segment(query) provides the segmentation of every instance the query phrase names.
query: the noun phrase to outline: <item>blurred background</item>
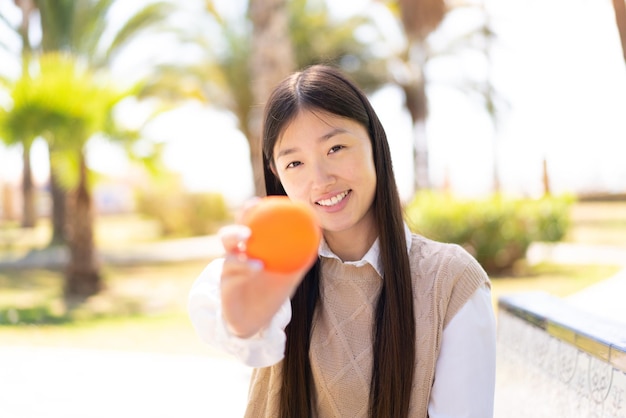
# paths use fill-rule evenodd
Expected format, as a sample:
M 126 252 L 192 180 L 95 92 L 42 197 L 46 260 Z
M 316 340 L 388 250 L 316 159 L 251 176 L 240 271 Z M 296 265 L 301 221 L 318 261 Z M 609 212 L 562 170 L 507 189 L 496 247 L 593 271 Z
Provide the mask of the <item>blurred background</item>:
M 187 293 L 204 266 L 222 251 L 214 232 L 230 221 L 244 200 L 263 193 L 259 140 L 261 107 L 275 84 L 292 71 L 320 62 L 338 66 L 366 90 L 386 129 L 407 221 L 415 231 L 438 240 L 460 243 L 478 259 L 493 279 L 493 300 L 506 293 L 540 289 L 564 298 L 615 275 L 626 262 L 626 123 L 626 8 L 623 0 L 341 0 L 181 0 L 177 1 L 65 0 L 8 0 L 0 2 L 0 367 L 13 377 L 0 386 L 0 417 L 66 416 L 238 416 L 242 411 L 249 371 L 199 343 L 184 312 Z M 100 400 L 104 393 L 135 406 L 122 410 Z M 32 403 L 34 394 L 44 401 Z

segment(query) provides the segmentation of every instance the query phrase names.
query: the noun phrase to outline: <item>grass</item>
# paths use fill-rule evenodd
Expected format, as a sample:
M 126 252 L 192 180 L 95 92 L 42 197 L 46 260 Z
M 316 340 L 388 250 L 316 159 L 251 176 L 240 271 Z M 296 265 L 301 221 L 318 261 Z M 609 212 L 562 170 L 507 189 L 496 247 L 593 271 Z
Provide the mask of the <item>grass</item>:
M 585 202 L 576 204 L 573 206 L 571 214 L 573 223 L 572 227 L 565 240 L 566 242 L 582 243 L 600 245 L 609 245 L 626 246 L 626 202 L 620 201 L 612 202 Z
M 26 322 L 19 317 L 23 311 L 26 315 L 33 306 L 40 307 L 41 312 L 47 312 L 61 322 L 83 322 L 102 318 L 162 315 L 182 311 L 186 294 L 190 287 L 192 279 L 196 277 L 203 267 L 205 263 L 192 262 L 177 264 L 160 264 L 132 266 L 108 267 L 102 270 L 106 288 L 98 294 L 78 303 L 70 304 L 63 299 L 63 273 L 59 271 L 35 269 L 31 270 L 0 270 L 0 286 L 5 290 L 0 297 L 0 313 L 12 310 L 12 316 L 17 320 L 7 321 L 0 317 L 0 323 L 48 323 L 47 318 L 38 321 L 32 319 Z
M 109 267 L 105 269 L 106 290 L 86 300 L 79 306 L 70 309 L 65 306 L 62 296 L 63 275 L 61 271 L 38 270 L 0 270 L 0 286 L 3 290 L 0 297 L 0 312 L 6 312 L 9 307 L 22 314 L 34 306 L 44 309 L 55 318 L 42 317 L 39 322 L 31 315 L 28 322 L 19 321 L 15 324 L 6 323 L 0 327 L 0 341 L 6 345 L 23 345 L 68 346 L 82 348 L 151 351 L 185 354 L 216 354 L 200 343 L 192 328 L 186 313 L 186 296 L 193 282 L 207 263 L 196 261 L 192 262 Z
M 566 265 L 540 264 L 529 268 L 518 274 L 494 278 L 492 282 L 492 292 L 495 310 L 497 310 L 497 301 L 500 296 L 508 294 L 530 291 L 544 291 L 558 297 L 566 297 L 604 279 L 611 277 L 620 270 L 620 266 L 600 265 Z M 571 213 L 571 227 L 564 241 L 570 243 L 575 243 L 626 247 L 626 202 L 620 201 L 608 202 L 580 202 L 573 205 Z
M 95 224 L 95 239 L 98 247 L 104 249 L 119 246 L 121 242 L 124 245 L 155 241 L 159 239 L 159 227 L 156 221 L 148 219 L 136 214 L 124 214 L 120 215 L 107 215 L 98 217 Z M 45 219 L 41 219 L 34 228 L 20 228 L 16 222 L 0 222 L 0 251 L 6 253 L 21 254 L 31 250 L 44 248 L 48 245 L 51 234 L 51 224 Z
M 68 320 L 48 321 L 38 324 L 31 320 L 30 324 L 20 323 L 14 326 L 0 326 L 0 341 L 7 345 L 68 346 L 80 348 L 127 350 L 148 352 L 152 351 L 183 354 L 220 355 L 200 343 L 191 326 L 185 310 L 186 294 L 204 265 L 201 261 L 170 264 L 114 267 L 107 269 L 107 290 L 88 300 L 74 312 L 67 314 L 61 306 L 62 273 L 44 270 L 0 271 L 0 285 L 3 289 L 0 299 L 0 309 L 9 306 L 24 308 L 31 306 L 48 307 L 50 312 Z M 566 296 L 617 273 L 618 268 L 614 266 L 569 266 L 542 264 L 530 268 L 522 275 L 496 278 L 492 280 L 492 293 L 495 310 L 498 297 L 505 294 L 534 290 L 542 290 L 558 296 Z
M 545 263 L 529 267 L 524 273 L 513 276 L 505 276 L 492 278 L 492 302 L 497 313 L 497 300 L 502 296 L 516 293 L 534 291 L 542 291 L 558 297 L 566 297 L 582 290 L 587 287 L 612 276 L 620 270 L 620 266 L 600 265 L 562 265 Z
M 0 341 L 6 345 L 34 345 L 163 352 L 174 353 L 219 355 L 200 343 L 191 326 L 185 310 L 186 297 L 193 281 L 207 263 L 195 261 L 181 263 L 123 266 L 106 266 L 103 270 L 106 286 L 104 291 L 75 307 L 68 308 L 62 298 L 63 272 L 50 270 L 14 270 L 0 269 L 0 323 L 13 324 L 0 326 Z M 615 266 L 596 265 L 580 266 L 541 264 L 527 267 L 511 276 L 494 277 L 492 290 L 494 305 L 500 296 L 511 293 L 541 290 L 563 298 L 613 275 L 620 269 Z M 566 241 L 626 246 L 626 202 L 596 203 L 577 203 L 572 213 L 573 226 Z M 154 224 L 133 216 L 104 217 L 98 221 L 98 244 L 101 248 L 114 245 L 130 245 L 157 239 Z M 45 226 L 41 225 L 38 229 L 26 232 L 20 237 L 14 231 L 10 251 L 25 251 L 30 247 L 44 247 L 47 238 Z M 0 242 L 0 250 L 7 250 L 7 240 Z M 7 232 L 9 228 L 0 228 L 0 232 Z

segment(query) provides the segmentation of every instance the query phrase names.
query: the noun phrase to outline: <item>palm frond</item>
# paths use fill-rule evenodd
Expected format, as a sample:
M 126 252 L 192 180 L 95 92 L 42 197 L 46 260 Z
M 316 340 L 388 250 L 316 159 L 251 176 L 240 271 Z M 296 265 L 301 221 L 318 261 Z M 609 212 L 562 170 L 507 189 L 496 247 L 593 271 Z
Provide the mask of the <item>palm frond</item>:
M 204 5 L 204 7 L 206 11 L 220 26 L 225 26 L 226 22 L 222 16 L 218 11 L 213 0 L 205 0 Z
M 16 41 L 19 39 L 18 30 L 17 26 L 13 23 L 8 20 L 7 17 L 0 13 L 0 26 L 3 26 L 7 35 L 14 36 Z M 0 48 L 6 51 L 12 52 L 11 51 L 6 39 L 0 38 Z
M 111 62 L 112 58 L 140 34 L 144 34 L 152 30 L 166 29 L 166 19 L 174 10 L 172 4 L 165 2 L 157 2 L 150 4 L 132 16 L 124 24 L 116 33 L 112 41 L 105 49 L 103 56 L 103 62 Z
M 297 68 L 302 68 L 313 64 L 322 63 L 338 65 L 366 90 L 373 91 L 389 80 L 383 58 L 373 52 L 372 43 L 382 42 L 383 35 L 369 16 L 358 15 L 337 21 L 332 18 L 325 2 L 321 1 L 301 0 L 295 0 L 289 4 L 290 26 L 290 34 L 294 47 Z M 355 34 L 359 29 L 367 27 L 374 38 L 366 41 L 356 38 Z M 316 42 L 311 42 L 314 36 Z
M 35 4 L 40 11 L 42 35 L 42 47 L 44 51 L 48 51 L 63 50 L 67 51 L 72 49 L 72 34 L 74 30 L 75 19 L 74 18 L 74 11 L 76 6 L 76 2 L 72 0 L 35 0 Z
M 98 47 L 105 34 L 106 30 L 110 25 L 108 20 L 110 11 L 116 0 L 97 0 L 96 2 L 83 0 L 76 2 L 73 19 L 75 25 L 72 34 L 72 40 L 73 50 L 80 55 L 91 57 L 90 60 L 99 55 Z

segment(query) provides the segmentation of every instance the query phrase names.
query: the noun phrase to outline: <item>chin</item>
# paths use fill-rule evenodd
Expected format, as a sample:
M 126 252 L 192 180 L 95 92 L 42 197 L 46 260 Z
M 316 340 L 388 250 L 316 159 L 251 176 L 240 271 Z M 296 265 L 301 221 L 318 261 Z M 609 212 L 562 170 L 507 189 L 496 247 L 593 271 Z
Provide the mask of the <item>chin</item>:
M 334 223 L 335 224 L 330 224 L 322 225 L 322 229 L 324 233 L 340 233 L 351 229 L 354 225 L 353 223 L 348 223 L 344 224 Z

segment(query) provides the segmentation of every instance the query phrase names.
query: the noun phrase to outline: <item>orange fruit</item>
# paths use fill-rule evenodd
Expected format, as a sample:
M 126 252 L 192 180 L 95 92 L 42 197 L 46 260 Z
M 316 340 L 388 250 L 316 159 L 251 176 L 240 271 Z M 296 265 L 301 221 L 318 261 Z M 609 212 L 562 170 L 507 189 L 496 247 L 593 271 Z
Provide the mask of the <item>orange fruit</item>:
M 263 198 L 244 214 L 243 223 L 250 228 L 251 234 L 247 241 L 245 252 L 250 258 L 258 259 L 263 262 L 266 270 L 275 272 L 290 273 L 302 268 L 312 261 L 317 252 L 321 236 L 321 232 L 312 209 L 304 203 L 292 201 L 287 196 L 269 196 Z

